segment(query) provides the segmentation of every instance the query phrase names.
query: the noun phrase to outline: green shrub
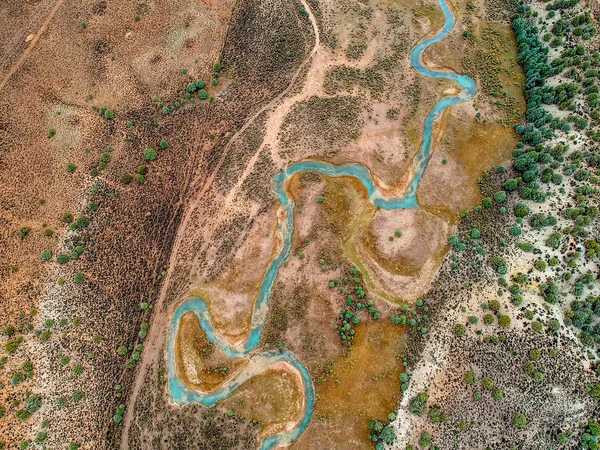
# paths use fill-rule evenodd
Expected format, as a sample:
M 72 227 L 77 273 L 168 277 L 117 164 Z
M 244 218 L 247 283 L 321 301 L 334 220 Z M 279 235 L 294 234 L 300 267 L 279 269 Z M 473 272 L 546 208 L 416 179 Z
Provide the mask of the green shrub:
M 204 89 L 200 89 L 198 92 L 198 97 L 202 100 L 207 99 L 208 97 L 208 92 Z
M 466 329 L 465 325 L 461 324 L 462 323 L 458 323 L 454 325 L 453 332 L 455 335 L 456 336 L 461 337 L 459 336 L 464 336 Z
M 168 142 L 165 140 L 161 140 L 159 144 L 162 149 L 166 149 L 168 146 Z
M 472 384 L 474 384 L 476 380 L 476 378 L 475 374 L 473 370 L 469 370 L 471 371 L 466 372 L 464 376 L 464 382 L 469 385 Z
M 109 120 L 114 118 L 115 114 L 113 110 L 109 109 L 106 109 L 104 113 L 104 117 Z
M 488 377 L 484 377 L 481 381 L 482 385 L 483 388 L 487 390 L 491 390 L 493 389 L 495 384 L 493 380 L 492 379 Z
M 45 261 L 49 260 L 52 256 L 52 252 L 48 249 L 44 249 L 40 254 L 40 258 L 44 261 Z
M 124 184 L 129 184 L 132 180 L 133 178 L 131 174 L 127 173 L 126 173 L 122 175 L 120 181 Z
M 419 441 L 419 446 L 423 448 L 427 447 L 429 445 L 430 437 L 431 437 L 429 432 L 426 431 L 422 431 Z
M 512 417 L 511 421 L 514 426 L 520 429 L 525 428 L 527 424 L 526 416 L 520 413 L 514 413 Z
M 498 324 L 503 327 L 507 327 L 510 325 L 511 321 L 510 317 L 506 315 L 501 315 L 498 319 Z

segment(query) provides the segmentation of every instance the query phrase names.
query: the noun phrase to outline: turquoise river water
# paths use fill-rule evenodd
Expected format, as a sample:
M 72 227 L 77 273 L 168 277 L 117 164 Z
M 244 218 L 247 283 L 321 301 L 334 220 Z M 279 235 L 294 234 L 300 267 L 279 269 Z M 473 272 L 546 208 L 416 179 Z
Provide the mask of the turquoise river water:
M 447 2 L 443 0 L 437 0 L 445 18 L 444 25 L 434 36 L 422 40 L 410 51 L 410 62 L 421 75 L 452 80 L 460 86 L 461 92 L 455 96 L 445 97 L 438 101 L 428 114 L 424 122 L 421 147 L 413 162 L 413 177 L 402 195 L 394 198 L 384 198 L 375 186 L 369 170 L 360 164 L 351 163 L 338 165 L 316 160 L 306 160 L 291 165 L 273 177 L 272 190 L 279 200 L 284 214 L 278 229 L 282 244 L 265 274 L 253 307 L 251 327 L 249 334 L 242 342 L 232 344 L 214 330 L 204 299 L 196 297 L 190 297 L 180 304 L 171 317 L 167 331 L 166 356 L 170 397 L 174 404 L 184 405 L 194 401 L 208 407 L 228 397 L 242 384 L 274 364 L 285 363 L 297 370 L 301 376 L 304 396 L 301 420 L 290 430 L 268 436 L 262 441 L 260 449 L 265 450 L 290 443 L 298 438 L 308 425 L 314 406 L 314 388 L 309 372 L 293 353 L 287 350 L 253 353 L 247 366 L 214 391 L 205 393 L 190 389 L 178 378 L 175 357 L 175 340 L 181 316 L 188 312 L 194 312 L 208 340 L 230 358 L 250 355 L 258 343 L 261 332 L 267 316 L 270 293 L 279 269 L 290 253 L 294 222 L 294 203 L 285 192 L 285 184 L 293 174 L 304 171 L 313 171 L 329 176 L 349 176 L 357 178 L 365 187 L 373 204 L 384 209 L 417 208 L 416 191 L 431 154 L 431 142 L 434 123 L 446 108 L 454 104 L 471 100 L 476 92 L 476 84 L 470 77 L 449 71 L 428 70 L 421 62 L 421 55 L 426 48 L 444 38 L 454 26 L 454 17 Z

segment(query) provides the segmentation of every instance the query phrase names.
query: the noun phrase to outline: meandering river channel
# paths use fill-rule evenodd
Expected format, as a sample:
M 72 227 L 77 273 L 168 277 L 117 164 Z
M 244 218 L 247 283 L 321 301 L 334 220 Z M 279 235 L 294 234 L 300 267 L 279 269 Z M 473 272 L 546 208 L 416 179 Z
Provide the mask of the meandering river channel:
M 303 409 L 301 419 L 291 430 L 266 437 L 262 442 L 260 450 L 267 450 L 296 440 L 308 425 L 314 407 L 314 388 L 309 372 L 293 353 L 287 350 L 263 352 L 253 352 L 257 344 L 268 313 L 268 304 L 273 284 L 279 269 L 290 254 L 294 222 L 294 203 L 285 192 L 285 184 L 293 174 L 304 171 L 313 171 L 328 176 L 351 176 L 359 180 L 367 190 L 371 203 L 383 209 L 418 208 L 416 197 L 417 187 L 431 155 L 431 145 L 434 123 L 448 106 L 471 100 L 476 92 L 476 84 L 470 77 L 449 71 L 432 70 L 424 66 L 421 60 L 423 51 L 429 46 L 443 39 L 454 27 L 454 17 L 446 0 L 437 0 L 445 18 L 444 25 L 434 36 L 421 40 L 410 52 L 411 65 L 421 74 L 430 77 L 448 79 L 457 83 L 462 88 L 458 95 L 441 98 L 428 114 L 424 122 L 421 147 L 413 162 L 411 181 L 400 197 L 386 198 L 377 190 L 369 170 L 362 165 L 353 163 L 338 165 L 316 160 L 304 160 L 291 165 L 273 177 L 272 190 L 279 200 L 282 213 L 278 229 L 282 244 L 268 267 L 253 306 L 251 328 L 249 334 L 243 341 L 233 344 L 216 332 L 211 323 L 211 319 L 204 300 L 198 297 L 189 297 L 179 305 L 171 317 L 167 331 L 166 354 L 168 377 L 168 387 L 172 402 L 182 405 L 195 401 L 208 407 L 227 397 L 241 385 L 274 364 L 284 362 L 299 372 L 303 386 Z M 175 357 L 175 342 L 180 319 L 187 312 L 194 312 L 208 340 L 230 358 L 249 356 L 249 364 L 213 392 L 201 392 L 190 389 L 178 378 Z

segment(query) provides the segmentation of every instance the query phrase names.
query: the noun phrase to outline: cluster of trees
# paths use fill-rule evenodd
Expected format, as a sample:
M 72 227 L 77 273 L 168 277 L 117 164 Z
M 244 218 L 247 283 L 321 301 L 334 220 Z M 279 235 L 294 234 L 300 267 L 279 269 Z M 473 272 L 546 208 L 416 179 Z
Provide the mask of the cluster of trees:
M 558 0 L 554 2 L 546 5 L 546 10 L 549 11 L 563 10 L 568 9 L 574 6 L 579 3 L 579 0 Z
M 426 325 L 429 318 L 428 314 L 429 312 L 429 308 L 422 299 L 417 299 L 416 304 L 416 309 L 409 312 L 408 306 L 404 304 L 401 307 L 402 314 L 396 315 L 391 315 L 389 318 L 390 322 L 397 324 L 408 325 L 410 330 L 417 330 L 422 334 L 426 334 L 428 330 Z
M 586 450 L 598 450 L 600 447 L 599 443 L 600 439 L 600 425 L 597 421 L 589 420 L 586 427 L 584 424 L 585 429 L 580 438 L 581 449 Z M 558 441 L 560 436 L 564 435 L 564 440 L 561 439 L 564 444 L 566 441 L 566 436 L 562 432 L 557 438 Z
M 344 277 L 341 282 L 339 279 L 329 280 L 329 287 L 334 288 L 338 287 L 340 292 L 344 292 L 347 284 L 354 290 L 354 294 L 347 294 L 345 300 L 345 304 L 349 309 L 342 309 L 338 317 L 338 323 L 334 324 L 334 329 L 339 333 L 342 340 L 348 343 L 354 338 L 355 332 L 353 328 L 356 324 L 360 323 L 360 318 L 356 311 L 367 311 L 375 321 L 381 317 L 381 313 L 376 308 L 372 299 L 360 301 L 365 298 L 366 294 L 361 284 L 362 280 L 360 274 L 356 268 L 352 267 L 348 271 L 353 278 Z M 354 296 L 355 294 L 359 301 L 355 302 Z M 321 264 L 324 264 L 325 260 L 321 260 Z M 350 284 L 353 280 L 354 284 Z
M 372 420 L 368 422 L 368 427 L 370 431 L 369 436 L 372 442 L 376 442 L 376 450 L 384 450 L 385 447 L 384 444 L 392 444 L 395 439 L 395 432 L 393 428 L 389 425 L 385 425 L 381 422 L 376 420 Z M 395 413 L 391 412 L 388 415 L 388 419 L 391 421 L 395 419 Z
M 348 309 L 342 309 L 339 315 L 340 324 L 335 324 L 333 329 L 337 330 L 342 340 L 346 342 L 350 342 L 354 337 L 355 331 L 352 327 L 360 322 L 360 317 L 352 311 Z
M 565 324 L 574 326 L 580 330 L 579 337 L 585 346 L 594 347 L 600 342 L 600 323 L 597 322 L 600 315 L 600 297 L 589 296 L 583 300 L 576 300 L 571 302 L 570 309 L 564 312 L 564 316 Z

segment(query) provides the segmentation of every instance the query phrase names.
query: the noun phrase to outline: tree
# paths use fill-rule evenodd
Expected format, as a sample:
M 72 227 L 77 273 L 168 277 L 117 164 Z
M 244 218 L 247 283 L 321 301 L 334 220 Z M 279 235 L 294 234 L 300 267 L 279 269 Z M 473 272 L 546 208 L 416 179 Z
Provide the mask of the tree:
M 506 192 L 504 191 L 499 191 L 494 194 L 494 200 L 498 203 L 502 203 L 506 201 L 507 197 Z
M 513 211 L 516 217 L 520 217 L 521 218 L 526 217 L 529 213 L 529 208 L 523 203 L 518 203 L 514 206 Z
M 494 256 L 496 257 L 493 257 L 491 262 L 493 267 L 497 272 L 498 273 L 502 275 L 507 273 L 507 269 L 506 262 L 503 258 L 499 256 Z
M 412 413 L 420 417 L 425 408 L 428 397 L 428 394 L 425 392 L 419 392 L 416 396 L 412 398 L 409 404 L 409 408 Z
M 384 427 L 383 428 L 380 434 L 380 437 L 384 443 L 388 444 L 392 444 L 394 442 L 395 436 L 395 432 L 393 428 L 388 425 Z
M 162 149 L 166 149 L 168 146 L 168 142 L 165 140 L 161 140 L 159 144 Z
M 522 229 L 517 225 L 513 225 L 509 230 L 510 235 L 516 237 L 520 236 L 522 233 Z
M 25 409 L 31 413 L 33 413 L 40 409 L 42 403 L 41 398 L 41 396 L 37 394 L 31 394 L 26 398 L 25 403 Z
M 58 254 L 56 257 L 57 264 L 58 263 L 62 265 L 66 264 L 69 260 L 70 259 L 68 255 L 64 254 Z
M 550 302 L 548 303 L 555 304 L 558 300 L 558 287 L 551 279 L 546 282 L 539 285 L 540 292 L 545 301 Z
M 151 161 L 156 159 L 157 155 L 157 151 L 151 148 L 146 148 L 144 152 L 144 159 L 147 161 Z
M 109 109 L 106 109 L 104 113 L 104 117 L 109 120 L 114 118 L 115 114 L 113 110 Z
M 508 179 L 503 183 L 502 188 L 507 191 L 514 191 L 518 186 L 519 180 L 517 179 Z
M 557 249 L 559 248 L 562 236 L 562 233 L 558 232 L 553 232 L 546 241 L 546 245 L 550 248 Z
M 204 89 L 200 89 L 198 92 L 198 97 L 202 100 L 207 99 L 208 97 L 208 92 Z
M 51 251 L 48 249 L 44 249 L 40 254 L 40 258 L 44 261 L 46 261 L 50 259 L 52 255 Z

